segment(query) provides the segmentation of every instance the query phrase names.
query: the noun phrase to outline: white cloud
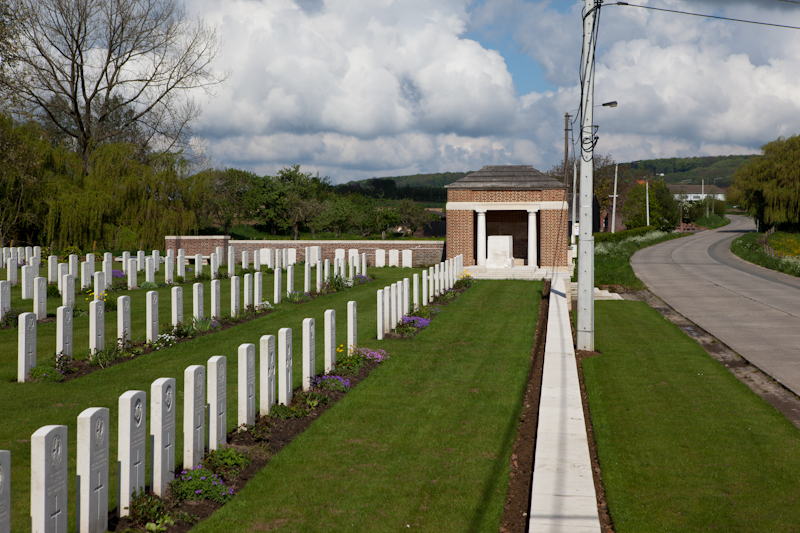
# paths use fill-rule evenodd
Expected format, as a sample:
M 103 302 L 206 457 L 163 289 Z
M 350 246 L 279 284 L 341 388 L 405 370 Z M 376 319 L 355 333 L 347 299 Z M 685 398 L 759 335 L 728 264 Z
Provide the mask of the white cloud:
M 531 164 L 545 171 L 563 158 L 563 115 L 579 104 L 578 70 L 581 44 L 581 2 L 490 0 L 474 6 L 470 0 L 222 0 L 194 0 L 190 8 L 218 26 L 225 46 L 217 64 L 232 71 L 228 84 L 205 105 L 200 131 L 209 141 L 209 150 L 222 163 L 266 173 L 294 163 L 344 181 L 377 175 L 475 169 L 487 164 Z M 595 110 L 595 121 L 600 127 L 598 150 L 621 161 L 654 157 L 752 152 L 780 135 L 793 135 L 800 120 L 800 94 L 795 90 L 800 66 L 800 32 L 663 13 L 622 6 L 603 8 L 597 57 L 596 102 L 618 100 L 619 108 Z M 800 26 L 800 7 L 776 2 L 699 0 L 638 0 L 648 5 Z M 502 54 L 464 36 L 482 32 L 511 34 L 520 49 L 536 60 L 554 91 L 518 95 Z

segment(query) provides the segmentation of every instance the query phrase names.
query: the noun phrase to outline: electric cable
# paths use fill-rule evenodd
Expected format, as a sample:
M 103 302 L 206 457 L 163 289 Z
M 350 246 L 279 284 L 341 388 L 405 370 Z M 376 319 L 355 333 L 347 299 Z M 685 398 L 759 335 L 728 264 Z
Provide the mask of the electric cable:
M 634 4 L 630 4 L 626 2 L 618 2 L 605 5 L 614 5 L 635 7 L 645 9 L 657 11 L 681 14 L 699 17 L 737 22 L 774 27 L 800 30 L 800 27 L 779 24 L 762 22 L 711 15 L 701 14 L 683 11 Z M 800 3 L 800 1 L 796 2 L 793 1 L 789 3 Z M 778 0 L 781 1 L 790 1 L 788 0 Z

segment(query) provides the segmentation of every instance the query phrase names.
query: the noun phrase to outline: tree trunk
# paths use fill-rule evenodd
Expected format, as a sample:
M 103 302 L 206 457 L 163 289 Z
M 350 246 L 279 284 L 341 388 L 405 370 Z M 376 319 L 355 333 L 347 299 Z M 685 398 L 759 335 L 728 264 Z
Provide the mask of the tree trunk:
M 386 232 L 387 231 L 383 230 L 381 232 L 381 238 L 382 240 L 386 240 Z

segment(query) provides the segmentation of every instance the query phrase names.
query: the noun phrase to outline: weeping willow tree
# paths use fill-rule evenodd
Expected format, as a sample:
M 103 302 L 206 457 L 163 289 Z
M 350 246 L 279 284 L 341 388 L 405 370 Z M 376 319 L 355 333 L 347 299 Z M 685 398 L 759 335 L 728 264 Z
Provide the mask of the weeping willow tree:
M 45 225 L 46 241 L 55 241 L 59 247 L 74 245 L 84 249 L 90 249 L 95 241 L 101 247 L 113 249 L 162 248 L 165 235 L 186 234 L 196 229 L 195 209 L 205 196 L 204 183 L 186 175 L 186 163 L 175 154 L 156 154 L 143 161 L 137 157 L 137 146 L 130 144 L 107 144 L 97 149 L 92 155 L 91 173 L 57 181 L 55 194 L 47 199 L 49 210 Z
M 795 135 L 787 139 L 782 137 L 763 146 L 761 156 L 753 158 L 736 172 L 733 182 L 727 193 L 728 202 L 739 206 L 760 222 L 761 226 L 800 226 L 800 136 Z

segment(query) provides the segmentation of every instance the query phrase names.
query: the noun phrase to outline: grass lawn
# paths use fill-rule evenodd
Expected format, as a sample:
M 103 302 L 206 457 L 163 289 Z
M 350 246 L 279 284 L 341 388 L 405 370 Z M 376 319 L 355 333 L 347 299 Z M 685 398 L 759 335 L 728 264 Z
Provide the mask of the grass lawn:
M 731 252 L 745 260 L 760 266 L 795 276 L 800 276 L 800 259 L 793 255 L 795 234 L 784 234 L 775 242 L 783 248 L 775 247 L 770 238 L 770 245 L 777 250 L 791 255 L 783 259 L 772 257 L 765 252 L 759 241 L 765 237 L 763 233 L 750 232 L 734 239 L 731 244 Z M 783 233 L 777 232 L 770 237 Z
M 800 257 L 800 233 L 793 233 L 778 231 L 769 236 L 768 243 L 773 249 L 779 252 L 797 257 Z
M 643 302 L 600 302 L 595 303 L 596 332 L 595 345 L 602 354 L 582 361 L 589 405 L 610 513 L 617 533 L 647 531 L 797 531 L 800 517 L 800 432 L 780 413 L 748 389 L 684 333 Z
M 726 217 L 722 217 L 712 212 L 708 217 L 704 216 L 695 221 L 697 226 L 704 227 L 709 229 L 713 229 L 721 227 L 726 225 L 730 223 L 730 219 Z
M 113 466 L 116 455 L 118 397 L 127 390 L 150 390 L 151 382 L 160 377 L 175 377 L 178 382 L 177 405 L 183 404 L 183 370 L 191 364 L 205 364 L 212 355 L 226 355 L 228 359 L 228 430 L 236 428 L 237 382 L 237 348 L 242 343 L 257 343 L 263 334 L 277 334 L 279 328 L 290 327 L 294 334 L 293 367 L 295 388 L 301 384 L 302 354 L 302 320 L 310 316 L 316 320 L 316 350 L 319 355 L 323 348 L 323 314 L 326 309 L 335 309 L 337 314 L 337 340 L 345 343 L 347 326 L 346 307 L 348 300 L 358 301 L 358 341 L 369 346 L 376 335 L 376 290 L 399 279 L 412 276 L 418 269 L 385 268 L 368 270 L 376 281 L 303 304 L 282 303 L 276 312 L 218 333 L 186 342 L 66 383 L 15 383 L 17 358 L 17 329 L 0 330 L 0 403 L 5 409 L 0 426 L 0 448 L 12 451 L 12 532 L 29 530 L 30 460 L 30 435 L 46 424 L 63 424 L 68 426 L 69 489 L 70 531 L 74 529 L 76 439 L 77 415 L 87 407 L 109 407 L 111 416 L 110 458 Z M 40 324 L 38 332 L 39 359 L 48 358 L 55 348 L 55 323 Z M 134 303 L 134 336 L 144 336 L 144 290 L 131 292 Z M 75 342 L 88 342 L 88 318 L 76 319 Z M 160 306 L 161 324 L 168 322 L 170 316 L 167 289 L 161 289 Z M 117 505 L 116 469 L 112 467 L 110 479 L 110 507 Z M 113 339 L 116 331 L 115 315 L 106 316 L 107 339 Z M 184 285 L 185 316 L 191 316 L 191 285 Z M 223 281 L 222 309 L 229 309 L 229 281 Z M 265 298 L 272 300 L 272 276 L 265 275 Z M 318 356 L 316 362 L 317 372 L 323 372 L 324 358 Z M 176 427 L 182 428 L 182 406 L 177 411 Z M 179 430 L 175 449 L 182 450 L 182 435 Z M 302 275 L 296 275 L 296 286 L 302 287 Z M 55 302 L 49 300 L 49 311 L 55 312 Z M 211 302 L 206 287 L 206 307 Z M 175 461 L 182 461 L 182 453 L 177 453 Z
M 605 285 L 619 285 L 626 288 L 636 290 L 643 290 L 647 287 L 636 277 L 630 265 L 630 258 L 639 249 L 682 236 L 676 233 L 652 232 L 645 235 L 629 237 L 619 242 L 604 242 L 595 244 L 595 265 L 594 270 L 596 286 Z M 577 277 L 577 263 L 574 277 L 573 282 Z
M 196 527 L 194 531 L 404 531 L 408 529 L 439 532 L 498 531 L 508 484 L 509 460 L 528 371 L 542 283 L 514 281 L 480 281 L 456 300 L 413 340 L 388 340 L 371 344 L 385 349 L 392 357 L 271 461 L 241 493 L 208 520 Z

